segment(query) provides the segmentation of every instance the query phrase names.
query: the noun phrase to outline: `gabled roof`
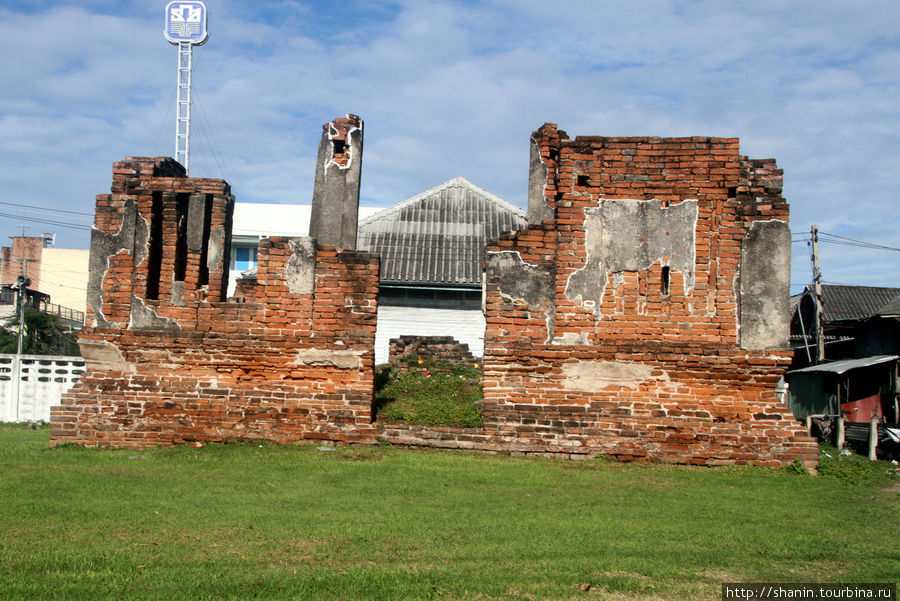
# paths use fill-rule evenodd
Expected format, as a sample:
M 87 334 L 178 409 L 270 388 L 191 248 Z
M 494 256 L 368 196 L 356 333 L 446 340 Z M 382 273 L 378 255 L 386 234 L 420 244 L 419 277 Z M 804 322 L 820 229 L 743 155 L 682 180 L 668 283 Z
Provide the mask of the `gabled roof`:
M 834 285 L 822 285 L 822 301 L 824 312 L 823 318 L 826 323 L 867 319 L 877 314 L 887 305 L 900 297 L 900 288 Z
M 527 217 L 524 211 L 474 185 L 463 177 L 458 177 L 439 186 L 413 197 L 362 221 L 359 228 L 358 248 L 381 254 L 381 280 L 409 283 L 480 285 L 482 278 L 482 260 L 486 241 L 497 238 L 504 232 L 519 230 L 527 227 Z
M 885 317 L 896 317 L 900 316 L 900 295 L 896 297 L 881 308 L 877 313 L 878 316 Z

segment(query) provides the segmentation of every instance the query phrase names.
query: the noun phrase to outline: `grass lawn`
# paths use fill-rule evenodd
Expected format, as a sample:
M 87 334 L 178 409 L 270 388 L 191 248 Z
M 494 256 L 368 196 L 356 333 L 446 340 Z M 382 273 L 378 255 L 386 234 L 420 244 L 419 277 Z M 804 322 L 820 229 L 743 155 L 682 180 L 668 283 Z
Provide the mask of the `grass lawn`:
M 48 431 L 0 425 L 0 598 L 38 600 L 221 599 L 551 599 L 670 600 L 719 599 L 721 582 L 897 582 L 900 578 L 898 499 L 890 464 L 829 460 L 818 477 L 760 468 L 694 468 L 616 463 L 604 460 L 578 462 L 376 447 L 349 447 L 326 453 L 313 446 L 283 447 L 251 444 L 108 451 L 74 447 L 48 448 Z

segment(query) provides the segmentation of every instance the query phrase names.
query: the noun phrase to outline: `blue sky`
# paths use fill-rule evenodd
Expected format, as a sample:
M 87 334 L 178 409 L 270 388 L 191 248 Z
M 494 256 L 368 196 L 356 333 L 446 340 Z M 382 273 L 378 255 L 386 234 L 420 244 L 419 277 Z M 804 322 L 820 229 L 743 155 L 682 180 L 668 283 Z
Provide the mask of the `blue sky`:
M 741 138 L 742 153 L 752 158 L 775 157 L 785 173 L 785 195 L 792 207 L 794 293 L 812 277 L 806 239 L 812 223 L 828 234 L 900 248 L 900 207 L 895 180 L 900 168 L 900 5 L 892 1 L 644 1 L 638 2 L 513 0 L 432 2 L 347 0 L 338 2 L 208 0 L 210 40 L 194 51 L 194 103 L 190 175 L 227 178 L 239 201 L 306 203 L 311 198 L 315 155 L 322 124 L 347 112 L 360 115 L 366 123 L 361 202 L 388 206 L 459 175 L 517 205 L 525 206 L 529 135 L 544 122 L 554 122 L 571 135 L 733 136 Z M 165 1 L 60 1 L 6 2 L 0 10 L 0 140 L 0 233 L 56 231 L 59 246 L 87 248 L 94 196 L 109 190 L 112 163 L 128 155 L 173 156 L 177 49 L 162 38 Z M 900 287 L 900 252 L 825 242 L 841 240 L 824 236 L 821 251 L 825 282 Z M 22 216 L 58 222 L 46 224 L 23 220 Z

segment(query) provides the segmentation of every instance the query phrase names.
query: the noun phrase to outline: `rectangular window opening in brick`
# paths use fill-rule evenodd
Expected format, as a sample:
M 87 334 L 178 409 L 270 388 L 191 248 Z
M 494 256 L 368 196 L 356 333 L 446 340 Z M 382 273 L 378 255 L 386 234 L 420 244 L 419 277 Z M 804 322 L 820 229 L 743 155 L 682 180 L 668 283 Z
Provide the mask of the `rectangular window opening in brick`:
M 664 297 L 669 295 L 670 281 L 670 266 L 663 266 L 661 273 L 661 293 Z
M 159 300 L 159 295 L 162 257 L 163 251 L 163 212 L 162 192 L 152 192 L 152 199 L 149 246 L 147 263 L 148 267 L 146 294 L 146 300 Z
M 190 197 L 189 194 L 177 194 L 176 198 L 177 236 L 176 240 L 174 272 L 174 281 L 184 281 L 186 275 L 188 248 L 187 233 L 189 201 Z
M 205 286 L 209 284 L 209 269 L 207 263 L 211 227 L 213 200 L 212 195 L 206 195 L 204 202 L 203 240 L 200 259 L 199 286 Z

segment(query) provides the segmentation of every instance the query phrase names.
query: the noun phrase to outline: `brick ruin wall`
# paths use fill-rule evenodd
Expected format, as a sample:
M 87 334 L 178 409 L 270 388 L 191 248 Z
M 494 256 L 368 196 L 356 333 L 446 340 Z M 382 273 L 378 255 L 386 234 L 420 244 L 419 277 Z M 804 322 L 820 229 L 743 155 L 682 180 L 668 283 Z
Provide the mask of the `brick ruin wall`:
M 683 462 L 695 464 L 750 463 L 782 465 L 796 457 L 811 467 L 816 463 L 816 446 L 773 392 L 790 359 L 787 316 L 790 249 L 787 204 L 781 195 L 782 174 L 771 160 L 753 161 L 739 155 L 738 139 L 577 137 L 574 141 L 549 123 L 533 135 L 528 229 L 489 244 L 487 251 L 487 278 L 484 392 L 485 431 L 554 449 L 587 447 L 625 459 Z
M 312 239 L 269 238 L 260 243 L 256 280 L 241 282 L 240 297 L 225 301 L 233 199 L 225 181 L 186 178 L 180 165 L 169 159 L 129 158 L 115 165 L 112 193 L 98 197 L 92 244 L 88 326 L 81 331 L 80 344 L 87 363 L 87 373 L 51 412 L 52 443 L 76 442 L 93 446 L 131 446 L 166 445 L 188 441 L 266 439 L 282 442 L 310 439 L 359 439 L 372 429 L 374 347 L 379 261 L 369 254 L 317 245 Z
M 188 178 L 172 159 L 129 158 L 115 165 L 112 194 L 99 196 L 92 247 L 89 322 L 80 339 L 89 372 L 51 413 L 52 442 L 108 446 L 164 445 L 195 440 L 240 440 L 378 442 L 583 457 L 602 453 L 628 459 L 713 465 L 722 463 L 784 465 L 796 458 L 814 469 L 817 447 L 773 392 L 791 357 L 787 342 L 788 206 L 781 196 L 781 173 L 772 161 L 752 161 L 739 155 L 737 139 L 568 137 L 549 123 L 533 134 L 529 198 L 529 228 L 490 243 L 486 255 L 484 428 L 466 429 L 380 425 L 373 418 L 374 335 L 377 309 L 378 258 L 338 246 L 353 237 L 343 230 L 329 231 L 325 216 L 316 227 L 319 239 L 263 239 L 256 279 L 240 281 L 235 298 L 225 299 L 233 200 L 225 181 Z M 321 151 L 333 159 L 318 166 L 316 188 L 337 190 L 338 206 L 319 210 L 319 214 L 339 213 L 358 196 L 361 120 L 326 124 Z M 359 138 L 357 146 L 325 144 L 343 129 Z M 350 151 L 355 172 L 333 156 Z
M 391 339 L 389 345 L 389 366 L 405 371 L 410 366 L 403 361 L 403 357 L 415 357 L 421 359 L 430 359 L 451 364 L 466 364 L 473 366 L 478 364 L 478 360 L 472 355 L 467 344 L 461 343 L 451 336 L 414 336 L 410 335 Z

